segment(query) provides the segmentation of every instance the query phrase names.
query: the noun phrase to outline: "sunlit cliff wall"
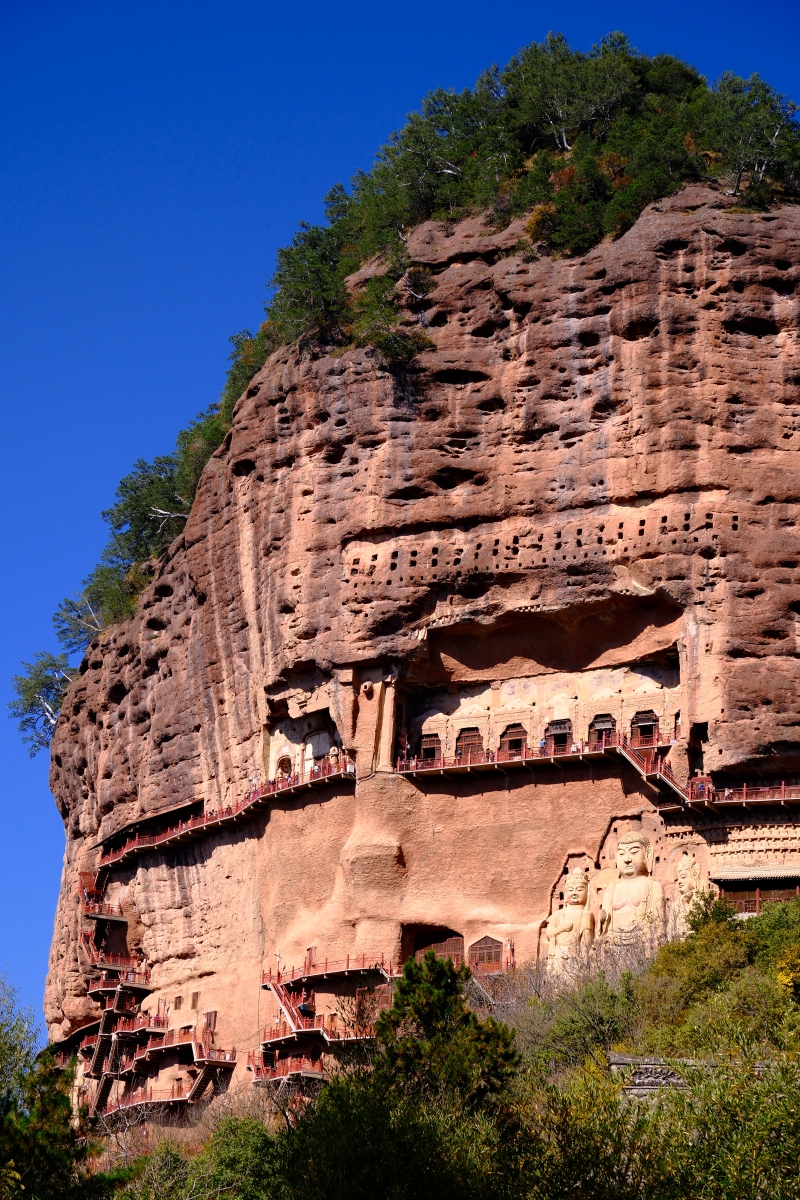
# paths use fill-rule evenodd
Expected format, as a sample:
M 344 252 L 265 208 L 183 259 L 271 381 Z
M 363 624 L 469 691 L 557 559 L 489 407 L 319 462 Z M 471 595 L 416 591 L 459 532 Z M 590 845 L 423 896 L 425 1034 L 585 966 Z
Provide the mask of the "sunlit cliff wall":
M 406 953 L 416 929 L 457 929 L 468 942 L 488 934 L 513 947 L 518 962 L 534 956 L 564 868 L 572 862 L 600 871 L 616 819 L 642 819 L 656 843 L 657 871 L 671 888 L 674 848 L 689 844 L 707 867 L 715 836 L 687 818 L 663 822 L 652 805 L 656 790 L 627 765 L 610 763 L 413 781 L 390 771 L 397 749 L 437 730 L 449 755 L 462 728 L 477 728 L 486 747 L 516 722 L 537 745 L 549 722 L 568 719 L 582 739 L 594 714 L 608 713 L 626 730 L 637 710 L 652 710 L 677 739 L 669 760 L 682 777 L 698 769 L 729 780 L 800 772 L 798 675 L 800 371 L 800 209 L 737 214 L 720 191 L 694 186 L 649 208 L 627 235 L 578 259 L 525 261 L 514 252 L 522 221 L 497 234 L 479 220 L 419 227 L 407 245 L 414 262 L 430 267 L 435 288 L 404 315 L 433 342 L 406 370 L 388 371 L 370 350 L 320 355 L 286 347 L 270 358 L 239 403 L 229 438 L 206 469 L 186 531 L 164 559 L 136 617 L 93 643 L 64 707 L 53 744 L 52 786 L 68 835 L 46 1001 L 51 1037 L 62 1037 L 95 1014 L 77 941 L 82 924 L 76 873 L 97 866 L 97 841 L 142 815 L 196 800 L 208 810 L 230 804 L 289 757 L 294 768 L 314 754 L 304 746 L 311 733 L 355 758 L 359 780 L 278 802 L 253 819 L 112 873 L 107 896 L 127 911 L 127 949 L 141 949 L 153 972 L 153 1003 L 198 992 L 198 1008 L 219 1010 L 219 1043 L 255 1049 L 271 1000 L 259 987 L 262 966 L 301 961 L 308 945 L 331 958 L 356 951 Z M 745 855 L 758 843 L 800 865 L 800 834 L 789 814 L 768 828 L 744 813 L 737 834 Z

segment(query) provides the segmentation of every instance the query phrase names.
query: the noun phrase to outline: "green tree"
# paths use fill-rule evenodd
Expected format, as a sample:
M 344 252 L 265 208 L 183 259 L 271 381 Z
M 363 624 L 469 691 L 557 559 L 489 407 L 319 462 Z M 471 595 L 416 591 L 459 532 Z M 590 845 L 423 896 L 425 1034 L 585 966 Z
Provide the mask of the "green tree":
M 110 1195 L 116 1180 L 108 1175 L 91 1173 L 91 1164 L 95 1149 L 85 1130 L 75 1123 L 70 1097 L 72 1073 L 58 1071 L 47 1052 L 37 1060 L 33 1057 L 37 1034 L 30 1011 L 20 1007 L 16 990 L 3 978 L 0 982 L 0 1169 L 0 1186 L 8 1196 L 20 1196 L 25 1200 L 95 1200 Z
M 38 1035 L 34 1014 L 31 1009 L 20 1006 L 18 992 L 3 973 L 0 977 L 0 1095 L 7 1096 L 12 1093 L 22 1073 L 32 1062 Z
M 755 73 L 746 80 L 730 72 L 724 72 L 717 85 L 708 118 L 708 135 L 716 148 L 722 151 L 735 179 L 734 196 L 740 193 L 744 175 L 749 172 L 751 179 L 750 190 L 762 185 L 766 174 L 777 167 L 793 166 L 797 161 L 798 125 L 797 118 L 798 106 L 776 91 Z
M 12 687 L 17 697 L 9 703 L 10 716 L 18 721 L 18 729 L 31 757 L 49 746 L 58 717 L 64 693 L 75 675 L 75 671 L 68 665 L 68 654 L 54 655 L 47 652 L 37 652 L 32 663 L 23 662 L 24 673 L 12 676 Z
M 421 960 L 409 958 L 395 987 L 392 1009 L 380 1014 L 376 1026 L 377 1054 L 373 1068 L 388 1091 L 398 1089 L 409 1094 L 453 1091 L 464 1102 L 476 1105 L 499 1095 L 507 1088 L 518 1067 L 520 1059 L 514 1045 L 514 1034 L 508 1027 L 491 1018 L 479 1020 L 469 1008 L 464 995 L 464 985 L 470 976 L 469 967 L 455 968 L 451 959 L 441 961 L 430 949 Z

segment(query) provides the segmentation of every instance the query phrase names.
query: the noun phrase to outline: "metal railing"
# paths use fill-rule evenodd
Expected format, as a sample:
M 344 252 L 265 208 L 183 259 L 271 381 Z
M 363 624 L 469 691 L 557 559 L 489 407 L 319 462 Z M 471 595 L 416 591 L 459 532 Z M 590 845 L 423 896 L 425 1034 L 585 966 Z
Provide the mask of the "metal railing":
M 800 784 L 782 782 L 767 786 L 752 786 L 745 784 L 738 788 L 715 787 L 711 782 L 704 780 L 691 780 L 689 785 L 690 799 L 694 801 L 706 800 L 714 804 L 732 804 L 741 805 L 749 803 L 780 803 L 786 800 L 800 800 Z
M 324 1074 L 324 1067 L 321 1059 L 312 1059 L 306 1056 L 291 1056 L 280 1060 L 272 1066 L 265 1065 L 258 1055 L 251 1052 L 248 1055 L 248 1068 L 253 1071 L 256 1080 L 271 1080 L 285 1077 L 295 1074 L 314 1074 L 322 1078 Z
M 596 739 L 567 741 L 564 745 L 557 745 L 552 738 L 543 739 L 538 747 L 525 746 L 519 751 L 489 750 L 428 759 L 418 757 L 397 759 L 395 770 L 399 773 L 416 773 L 422 771 L 468 770 L 473 767 L 494 766 L 499 764 L 528 763 L 559 758 L 581 758 L 586 755 L 603 754 L 609 751 L 617 751 L 625 755 L 643 776 L 661 775 L 670 786 L 688 798 L 687 785 L 681 782 L 658 752 L 658 748 L 677 739 L 662 739 L 657 735 L 633 739 L 616 731 L 606 731 Z
M 142 966 L 143 960 L 141 956 L 132 956 L 106 952 L 96 947 L 93 942 L 89 933 L 85 931 L 81 934 L 81 942 L 91 964 L 95 966 L 127 968 L 135 970 Z
M 637 751 L 673 744 L 676 738 L 666 739 L 656 735 L 644 738 L 631 738 L 615 731 L 609 731 L 595 739 L 568 740 L 565 744 L 557 745 L 552 738 L 543 739 L 537 747 L 527 745 L 518 751 L 487 750 L 439 757 L 431 759 L 417 756 L 397 759 L 395 770 L 400 773 L 519 762 L 602 753 L 608 749 L 623 749 Z M 643 756 L 639 756 L 642 762 L 646 761 Z
M 342 959 L 313 961 L 306 960 L 301 968 L 294 967 L 274 970 L 272 967 L 262 972 L 262 986 L 271 986 L 275 984 L 285 984 L 312 976 L 321 976 L 338 973 L 347 973 L 351 971 L 374 971 L 390 975 L 395 974 L 395 967 L 391 959 L 382 953 L 378 955 L 367 955 L 363 953 L 359 955 L 349 955 Z
M 261 784 L 248 793 L 237 804 L 198 815 L 181 822 L 158 834 L 137 836 L 126 841 L 124 845 L 100 855 L 100 867 L 114 864 L 133 854 L 159 846 L 210 826 L 222 824 L 235 819 L 251 808 L 258 806 L 265 798 L 294 788 L 311 785 L 320 780 L 355 779 L 355 764 L 348 762 L 341 765 L 324 764 L 313 768 L 310 772 L 288 776 Z
M 122 918 L 123 915 L 121 906 L 99 901 L 83 899 L 83 912 L 86 917 L 97 917 Z
M 194 1056 L 196 1061 L 203 1062 L 220 1064 L 235 1065 L 237 1058 L 237 1054 L 236 1049 L 226 1050 L 201 1043 L 194 1042 Z
M 124 969 L 113 975 L 109 975 L 104 972 L 100 979 L 90 985 L 89 992 L 100 989 L 107 990 L 128 986 L 149 988 L 151 980 L 150 971 L 147 967 L 143 969 Z
M 142 1104 L 167 1103 L 171 1101 L 180 1101 L 188 1098 L 188 1091 L 182 1083 L 174 1083 L 170 1089 L 155 1089 L 148 1087 L 136 1089 L 108 1104 L 103 1111 L 105 1115 L 111 1115 L 115 1112 Z

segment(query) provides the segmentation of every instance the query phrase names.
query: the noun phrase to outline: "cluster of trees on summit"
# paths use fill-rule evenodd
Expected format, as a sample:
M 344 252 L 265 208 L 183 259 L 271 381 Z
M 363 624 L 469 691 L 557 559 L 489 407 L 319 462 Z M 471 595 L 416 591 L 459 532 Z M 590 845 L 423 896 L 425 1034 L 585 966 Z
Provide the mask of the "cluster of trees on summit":
M 516 248 L 523 257 L 582 254 L 603 239 L 623 235 L 647 204 L 693 180 L 720 178 L 733 204 L 753 209 L 797 199 L 800 186 L 800 130 L 796 106 L 756 75 L 746 79 L 727 73 L 712 87 L 691 67 L 669 54 L 649 57 L 634 50 L 625 35 L 614 32 L 586 53 L 572 49 L 560 34 L 525 47 L 503 68 L 486 69 L 471 90 L 435 89 L 379 151 L 371 170 L 358 172 L 348 188 L 337 183 L 325 198 L 325 223 L 301 224 L 291 244 L 279 250 L 263 324 L 255 334 L 246 329 L 232 337 L 231 368 L 220 400 L 179 433 L 173 453 L 138 462 L 120 483 L 114 504 L 104 514 L 111 534 L 98 564 L 75 597 L 63 601 L 53 619 L 61 653 L 39 653 L 16 679 L 12 711 L 33 754 L 48 743 L 72 669 L 70 663 L 104 628 L 132 614 L 155 560 L 183 530 L 203 467 L 225 437 L 236 401 L 271 353 L 282 344 L 372 347 L 390 369 L 399 370 L 428 343 L 423 330 L 397 324 L 403 304 L 433 285 L 407 253 L 408 231 L 428 217 L 452 221 L 480 211 L 495 229 L 528 214 L 527 232 Z M 345 289 L 345 278 L 377 254 L 387 269 L 352 296 Z

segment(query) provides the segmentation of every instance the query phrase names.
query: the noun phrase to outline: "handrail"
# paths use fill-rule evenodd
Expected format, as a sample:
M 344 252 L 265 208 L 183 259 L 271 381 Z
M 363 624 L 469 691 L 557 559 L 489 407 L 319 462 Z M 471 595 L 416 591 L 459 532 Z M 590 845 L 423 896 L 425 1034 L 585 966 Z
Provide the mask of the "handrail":
M 86 917 L 92 916 L 101 917 L 105 916 L 122 918 L 123 914 L 121 906 L 99 901 L 83 899 L 83 912 Z
M 520 751 L 488 750 L 427 759 L 416 756 L 397 759 L 395 770 L 400 773 L 414 772 L 421 770 L 438 770 L 462 766 L 489 765 L 561 757 L 580 756 L 593 753 L 602 753 L 607 749 L 622 748 L 636 752 L 642 749 L 674 744 L 677 739 L 653 736 L 643 738 L 631 738 L 616 731 L 604 731 L 601 737 L 594 739 L 574 739 L 563 745 L 555 745 L 550 738 L 542 739 L 538 746 L 527 745 Z
M 99 966 L 127 968 L 135 970 L 141 966 L 143 961 L 142 956 L 131 956 L 114 953 L 108 953 L 97 948 L 94 944 L 89 933 L 85 930 L 81 935 L 81 943 L 92 965 Z
M 343 764 L 324 764 L 313 768 L 310 772 L 292 775 L 260 784 L 234 805 L 200 814 L 179 823 L 158 834 L 137 836 L 125 842 L 124 846 L 100 855 L 100 866 L 109 866 L 140 850 L 153 848 L 192 832 L 232 820 L 258 804 L 266 797 L 301 786 L 310 785 L 318 780 L 342 778 L 355 779 L 355 764 L 348 761 Z
M 324 1075 L 324 1067 L 321 1059 L 312 1059 L 305 1056 L 293 1056 L 278 1060 L 276 1064 L 270 1066 L 259 1064 L 255 1055 L 251 1058 L 249 1054 L 248 1064 L 256 1079 L 275 1079 L 302 1072 Z
M 121 969 L 117 975 L 109 975 L 105 972 L 101 975 L 100 979 L 89 985 L 89 992 L 102 988 L 116 988 L 128 986 L 145 987 L 149 988 L 151 977 L 149 968 L 142 969 Z
M 599 738 L 572 740 L 561 746 L 555 745 L 551 738 L 542 739 L 538 747 L 525 746 L 521 751 L 489 750 L 428 759 L 416 757 L 398 759 L 395 768 L 397 773 L 415 773 L 421 771 L 438 771 L 515 762 L 521 763 L 569 757 L 582 757 L 588 754 L 603 754 L 607 751 L 617 750 L 622 752 L 643 775 L 656 773 L 662 775 L 666 781 L 688 799 L 689 793 L 685 784 L 681 783 L 659 754 L 647 755 L 641 751 L 656 750 L 661 746 L 675 743 L 676 739 L 650 735 L 643 737 L 631 737 L 616 731 L 604 731 Z
M 118 1099 L 105 1107 L 104 1114 L 110 1115 L 117 1111 L 145 1103 L 159 1103 L 177 1100 L 185 1100 L 188 1096 L 188 1091 L 182 1083 L 175 1083 L 170 1090 L 163 1089 L 155 1090 L 151 1087 L 137 1089 Z
M 286 984 L 296 979 L 300 980 L 312 976 L 322 976 L 335 973 L 346 973 L 350 971 L 375 971 L 390 975 L 394 974 L 394 963 L 384 954 L 367 956 L 363 951 L 361 955 L 355 955 L 336 960 L 325 959 L 319 962 L 305 962 L 302 968 L 291 967 L 284 970 L 269 968 L 262 972 L 262 986 L 272 986 L 272 984 Z
M 193 1046 L 195 1061 L 204 1061 L 208 1062 L 235 1065 L 237 1058 L 237 1053 L 235 1048 L 228 1050 L 205 1045 L 201 1042 L 194 1041 Z

